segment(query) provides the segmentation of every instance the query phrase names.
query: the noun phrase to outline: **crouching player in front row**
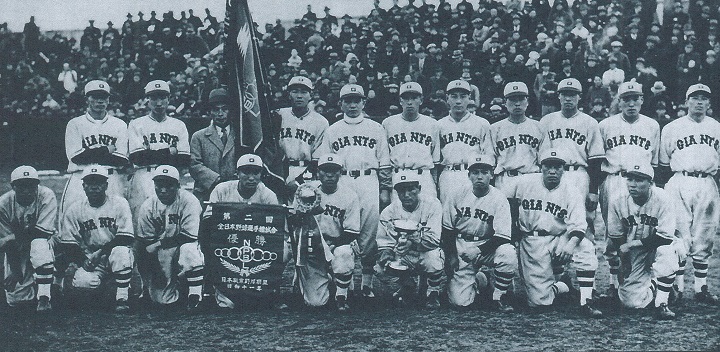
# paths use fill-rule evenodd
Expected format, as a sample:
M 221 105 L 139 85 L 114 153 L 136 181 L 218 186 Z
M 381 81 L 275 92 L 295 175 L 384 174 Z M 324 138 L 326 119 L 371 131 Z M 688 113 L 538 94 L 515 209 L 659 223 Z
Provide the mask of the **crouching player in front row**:
M 426 307 L 431 308 L 439 307 L 439 296 L 442 282 L 443 256 L 440 247 L 440 235 L 442 223 L 442 206 L 436 198 L 421 194 L 420 178 L 416 170 L 401 170 L 394 175 L 393 182 L 398 198 L 382 211 L 378 228 L 377 241 L 379 252 L 378 265 L 386 274 L 399 280 L 400 290 L 395 293 L 394 298 L 400 303 L 405 303 L 411 291 L 415 291 L 415 282 L 413 276 L 423 273 L 427 276 Z
M 73 290 L 87 290 L 96 291 L 109 275 L 115 279 L 116 289 L 116 312 L 124 312 L 129 310 L 128 301 L 130 280 L 134 259 L 132 251 L 134 240 L 134 234 L 131 211 L 127 199 L 107 194 L 109 172 L 104 166 L 88 166 L 83 172 L 82 181 L 86 197 L 72 204 L 63 215 L 62 231 L 59 235 L 59 244 L 55 247 L 58 259 L 58 271 L 63 274 L 70 263 L 77 268 L 71 278 L 71 282 L 64 285 Z
M 672 319 L 676 315 L 668 308 L 668 301 L 678 266 L 679 257 L 674 246 L 676 226 L 676 219 L 672 203 L 664 190 L 652 185 L 653 170 L 649 163 L 630 167 L 626 175 L 629 194 L 612 199 L 609 204 L 608 221 L 609 246 L 619 250 L 621 257 L 621 282 L 618 292 L 618 297 L 623 305 L 630 308 L 644 308 L 654 302 L 659 319 Z
M 154 170 L 153 179 L 155 187 L 155 195 L 146 200 L 140 208 L 138 219 L 138 269 L 152 301 L 164 305 L 169 305 L 178 301 L 179 296 L 178 283 L 180 277 L 187 281 L 188 289 L 187 308 L 192 309 L 197 308 L 202 298 L 202 289 L 204 265 L 204 258 L 197 241 L 202 209 L 198 199 L 188 191 L 180 189 L 180 174 L 174 166 L 162 165 Z

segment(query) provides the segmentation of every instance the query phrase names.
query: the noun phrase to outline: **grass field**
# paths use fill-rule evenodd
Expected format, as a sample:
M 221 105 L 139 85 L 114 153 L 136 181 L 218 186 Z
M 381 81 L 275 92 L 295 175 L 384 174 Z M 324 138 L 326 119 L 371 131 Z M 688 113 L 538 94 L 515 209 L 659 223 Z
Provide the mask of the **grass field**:
M 128 315 L 117 315 L 109 311 L 109 307 L 96 307 L 84 310 L 57 309 L 46 315 L 38 315 L 32 310 L 11 310 L 4 305 L 0 305 L 0 351 L 203 351 L 226 350 L 369 350 L 379 351 L 400 350 L 424 351 L 428 350 L 511 351 L 652 350 L 720 350 L 720 308 L 695 303 L 693 297 L 691 270 L 686 285 L 686 295 L 679 306 L 672 308 L 679 316 L 673 321 L 657 321 L 651 311 L 643 310 L 628 310 L 605 306 L 605 318 L 592 320 L 580 316 L 576 307 L 570 304 L 562 305 L 550 312 L 532 312 L 520 305 L 516 313 L 502 314 L 483 309 L 460 312 L 447 308 L 431 311 L 414 308 L 392 308 L 387 298 L 392 288 L 379 280 L 377 287 L 382 296 L 372 301 L 351 300 L 352 310 L 344 314 L 325 309 L 313 310 L 297 305 L 286 311 L 267 310 L 221 311 L 210 308 L 191 313 L 182 310 L 162 311 L 152 307 L 135 307 Z M 720 292 L 720 260 L 713 257 L 709 281 L 715 292 Z M 65 182 L 62 177 L 43 178 L 43 183 L 60 193 Z M 607 264 L 603 260 L 598 275 L 600 289 L 607 287 Z M 1 192 L 7 191 L 7 172 L 0 179 Z M 521 302 L 523 293 L 518 292 Z

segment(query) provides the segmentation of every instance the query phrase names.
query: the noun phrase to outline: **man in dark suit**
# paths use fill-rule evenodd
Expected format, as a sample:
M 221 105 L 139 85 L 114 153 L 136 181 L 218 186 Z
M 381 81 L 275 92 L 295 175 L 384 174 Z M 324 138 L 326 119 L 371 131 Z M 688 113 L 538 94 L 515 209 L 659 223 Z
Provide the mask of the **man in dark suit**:
M 235 178 L 235 166 L 236 162 L 234 142 L 234 132 L 229 124 L 230 120 L 228 116 L 229 108 L 229 96 L 227 90 L 223 88 L 211 90 L 208 101 L 213 122 L 207 127 L 194 133 L 191 139 L 190 145 L 191 159 L 190 174 L 195 181 L 194 188 L 194 193 L 200 201 L 207 200 L 212 189 L 219 183 Z

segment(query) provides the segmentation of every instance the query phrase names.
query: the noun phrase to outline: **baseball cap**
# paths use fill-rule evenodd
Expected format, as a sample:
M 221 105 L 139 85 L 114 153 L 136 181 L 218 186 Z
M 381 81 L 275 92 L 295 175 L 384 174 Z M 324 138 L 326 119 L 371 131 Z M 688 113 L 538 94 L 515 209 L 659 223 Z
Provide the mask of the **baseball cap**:
M 449 92 L 453 90 L 463 90 L 468 92 L 472 92 L 469 82 L 468 82 L 464 80 L 453 80 L 448 84 L 446 88 L 446 92 Z
M 686 99 L 687 99 L 692 95 L 698 92 L 704 92 L 708 94 L 708 95 L 712 93 L 709 87 L 703 84 L 698 83 L 698 84 L 691 85 L 687 90 L 686 93 Z
M 337 154 L 324 154 L 319 157 L 318 162 L 318 167 L 321 167 L 325 165 L 334 165 L 338 166 L 342 168 L 345 165 L 341 156 Z
M 39 178 L 37 170 L 30 166 L 24 165 L 18 167 L 11 172 L 10 182 L 12 183 L 18 180 L 26 179 L 39 180 Z
M 92 80 L 87 83 L 84 88 L 84 94 L 87 95 L 92 92 L 103 92 L 109 95 L 110 93 L 110 88 L 108 84 L 104 81 L 100 80 Z
M 208 98 L 209 104 L 229 103 L 229 98 L 227 90 L 224 88 L 216 88 L 211 91 Z
M 239 168 L 247 166 L 253 166 L 257 167 L 264 168 L 264 165 L 262 160 L 259 155 L 251 154 L 245 154 L 240 157 L 237 162 L 236 167 Z
M 505 85 L 504 92 L 504 97 L 509 98 L 507 97 L 519 95 L 524 96 L 528 96 L 529 94 L 528 88 L 526 84 L 522 82 L 510 82 Z
M 109 178 L 109 173 L 107 168 L 103 166 L 97 165 L 92 165 L 87 167 L 83 170 L 83 171 L 81 179 L 84 180 L 89 177 L 96 177 L 94 176 L 105 178 L 105 179 Z
M 555 161 L 563 163 L 567 163 L 563 153 L 560 149 L 556 148 L 550 148 L 545 150 L 540 154 L 540 156 L 539 160 L 541 164 L 551 161 Z
M 152 178 L 153 180 L 160 177 L 165 177 L 173 179 L 179 182 L 180 180 L 180 176 L 178 171 L 175 167 L 168 165 L 161 165 L 157 167 L 153 173 L 153 177 Z
M 361 85 L 353 84 L 346 84 L 341 88 L 340 93 L 340 99 L 342 99 L 347 96 L 358 96 L 363 98 L 365 97 L 364 90 Z
M 298 85 L 306 87 L 310 90 L 313 90 L 313 85 L 311 81 L 306 77 L 300 76 L 295 76 L 290 79 L 290 80 L 287 86 L 288 90 L 289 88 L 295 85 Z
M 417 183 L 419 186 L 420 180 L 419 176 L 416 170 L 410 170 L 404 169 L 399 171 L 393 175 L 393 187 L 396 188 L 400 185 Z
M 561 80 L 559 84 L 558 85 L 558 92 L 568 91 L 571 92 L 581 93 L 582 91 L 582 87 L 580 83 L 577 79 L 573 78 L 567 78 L 562 80 Z
M 638 83 L 634 82 L 623 82 L 618 88 L 618 97 L 623 98 L 624 96 L 637 95 L 643 96 L 642 85 Z
M 147 84 L 144 89 L 146 95 L 151 93 L 153 92 L 160 91 L 165 92 L 169 94 L 170 93 L 170 89 L 169 85 L 166 81 L 160 80 L 155 80 L 148 83 Z
M 495 156 L 490 154 L 481 154 L 477 153 L 479 154 L 474 154 L 469 158 L 468 163 L 468 169 L 479 166 L 484 165 L 491 167 L 491 168 L 495 166 Z
M 416 82 L 409 82 L 407 83 L 403 83 L 400 88 L 399 95 L 401 96 L 405 93 L 409 92 L 413 92 L 418 94 L 421 95 L 423 94 L 422 87 Z
M 652 180 L 654 177 L 654 171 L 651 165 L 649 164 L 644 163 L 640 164 L 637 164 L 630 166 L 626 172 L 628 174 L 633 174 L 648 178 Z

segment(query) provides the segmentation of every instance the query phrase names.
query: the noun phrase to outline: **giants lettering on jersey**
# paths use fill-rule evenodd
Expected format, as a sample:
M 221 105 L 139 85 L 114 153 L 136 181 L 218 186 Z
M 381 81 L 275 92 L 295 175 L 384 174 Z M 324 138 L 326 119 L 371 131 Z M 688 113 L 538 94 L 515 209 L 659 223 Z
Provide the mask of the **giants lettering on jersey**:
M 645 225 L 654 227 L 658 227 L 658 218 L 650 216 L 646 214 L 640 214 L 639 216 L 641 225 Z M 629 217 L 620 219 L 624 228 L 629 229 L 633 227 L 639 225 L 634 215 L 630 215 Z
M 441 136 L 441 148 L 450 143 L 457 142 L 461 142 L 469 145 L 474 146 L 480 143 L 480 139 L 479 138 L 463 132 L 459 132 L 449 133 Z
M 345 210 L 329 204 L 326 204 L 325 207 L 323 214 L 329 216 L 334 217 L 332 218 L 344 219 L 345 215 Z
M 345 147 L 352 146 L 358 146 L 367 147 L 373 150 L 377 143 L 375 139 L 364 136 L 345 136 L 338 139 L 332 143 L 332 149 L 336 152 Z
M 112 145 L 116 145 L 117 138 L 112 136 L 101 134 L 96 135 L 85 136 L 82 140 L 82 148 L 88 148 L 92 146 L 100 144 L 104 146 Z
M 520 204 L 524 210 L 539 211 L 544 211 L 551 214 L 557 218 L 564 219 L 567 215 L 567 210 L 551 202 L 547 202 L 543 209 L 543 200 L 526 199 L 522 199 Z
M 651 145 L 649 140 L 643 137 L 634 135 L 630 135 L 627 139 L 624 134 L 619 136 L 615 136 L 606 140 L 605 146 L 606 150 L 622 145 L 636 145 L 648 150 L 650 149 Z
M 94 220 L 95 219 L 91 219 L 86 221 L 79 223 L 80 231 L 84 233 L 94 230 L 98 229 L 98 227 Z M 100 224 L 100 228 L 107 228 L 116 229 L 117 227 L 115 218 L 105 217 L 100 217 L 99 220 Z
M 294 138 L 302 141 L 312 146 L 316 138 L 314 135 L 302 129 L 296 129 L 295 133 L 292 132 L 293 128 L 285 128 L 280 130 L 280 138 Z
M 179 141 L 179 137 L 177 136 L 162 132 L 164 133 L 152 133 L 143 136 L 144 141 L 143 144 L 148 147 L 150 144 L 159 143 L 165 143 L 171 146 L 176 146 Z
M 424 133 L 416 132 L 410 132 L 410 142 L 420 143 L 426 146 L 430 146 L 432 142 L 432 138 Z M 408 142 L 406 135 L 407 134 L 403 132 L 389 137 L 388 140 L 390 147 L 394 147 L 395 145 Z
M 587 137 L 574 129 L 569 128 L 565 129 L 565 134 L 563 134 L 561 128 L 556 128 L 558 129 L 548 131 L 548 135 L 551 141 L 556 139 L 563 138 L 574 140 L 578 145 L 582 145 L 586 141 Z
M 698 142 L 694 135 L 687 136 L 677 140 L 676 143 L 678 150 L 681 150 L 686 147 L 697 144 L 703 144 L 710 146 L 717 151 L 720 144 L 720 140 L 708 135 L 701 134 L 699 137 L 699 143 Z
M 533 149 L 537 149 L 541 140 L 531 135 L 521 134 L 517 136 L 510 136 L 496 142 L 496 147 L 498 151 L 502 151 L 508 148 L 513 147 L 519 144 L 523 144 L 531 146 Z
M 483 222 L 491 223 L 495 217 L 482 210 L 477 208 L 473 209 L 469 207 L 462 207 L 460 208 L 456 208 L 456 218 L 468 218 L 472 217 L 479 220 Z

